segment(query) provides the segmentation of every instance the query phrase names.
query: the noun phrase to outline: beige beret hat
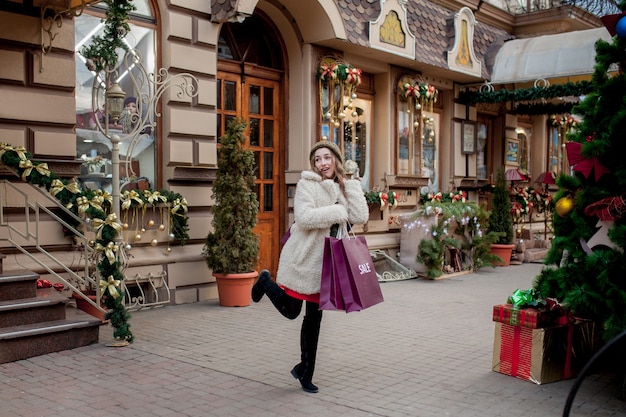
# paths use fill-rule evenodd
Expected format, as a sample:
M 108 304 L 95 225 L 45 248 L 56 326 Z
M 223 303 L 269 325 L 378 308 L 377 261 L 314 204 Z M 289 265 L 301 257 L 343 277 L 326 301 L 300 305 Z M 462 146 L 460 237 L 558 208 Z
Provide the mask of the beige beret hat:
M 316 143 L 312 148 L 309 155 L 309 159 L 311 159 L 316 151 L 321 148 L 326 148 L 332 151 L 336 158 L 343 164 L 343 158 L 340 150 L 338 146 L 334 143 L 327 140 L 321 140 Z

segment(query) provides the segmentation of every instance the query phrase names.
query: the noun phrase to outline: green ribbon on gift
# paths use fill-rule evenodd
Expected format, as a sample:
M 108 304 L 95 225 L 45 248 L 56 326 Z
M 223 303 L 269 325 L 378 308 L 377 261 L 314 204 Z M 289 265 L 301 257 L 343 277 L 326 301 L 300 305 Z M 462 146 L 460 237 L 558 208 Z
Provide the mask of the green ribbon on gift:
M 522 290 L 518 289 L 514 291 L 512 295 L 507 298 L 507 303 L 512 304 L 514 308 L 522 309 L 525 308 L 540 308 L 545 306 L 546 302 L 544 298 L 535 290 L 531 288 L 527 290 Z

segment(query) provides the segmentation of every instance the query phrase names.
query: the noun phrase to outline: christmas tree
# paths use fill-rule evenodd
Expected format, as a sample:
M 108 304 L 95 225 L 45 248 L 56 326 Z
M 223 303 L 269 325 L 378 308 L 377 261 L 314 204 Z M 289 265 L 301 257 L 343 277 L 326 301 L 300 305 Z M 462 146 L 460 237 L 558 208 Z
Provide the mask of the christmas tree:
M 582 119 L 567 135 L 566 149 L 572 175 L 561 174 L 557 179 L 558 189 L 555 195 L 554 237 L 551 248 L 545 260 L 546 266 L 535 280 L 534 287 L 545 297 L 555 298 L 578 317 L 590 319 L 599 324 L 603 338 L 608 341 L 626 329 L 626 217 L 626 100 L 626 14 L 605 16 L 601 19 L 613 37 L 612 42 L 596 41 L 596 63 L 592 79 L 593 89 L 572 111 Z M 626 11 L 626 0 L 621 0 L 620 9 Z

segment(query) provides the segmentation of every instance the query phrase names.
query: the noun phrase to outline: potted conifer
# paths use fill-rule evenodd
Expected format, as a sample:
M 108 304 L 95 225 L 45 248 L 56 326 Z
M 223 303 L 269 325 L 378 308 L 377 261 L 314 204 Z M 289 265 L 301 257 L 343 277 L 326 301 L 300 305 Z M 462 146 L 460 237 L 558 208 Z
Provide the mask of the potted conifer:
M 214 200 L 212 225 L 213 231 L 208 233 L 203 251 L 206 262 L 216 279 L 221 306 L 248 306 L 251 301 L 251 288 L 258 273 L 255 269 L 257 265 L 259 248 L 258 239 L 253 230 L 257 222 L 259 206 L 254 190 L 255 178 L 254 174 L 255 162 L 254 153 L 245 147 L 245 137 L 243 133 L 248 124 L 241 119 L 233 119 L 228 123 L 226 133 L 220 140 L 221 147 L 218 152 L 218 166 L 213 187 L 213 196 Z
M 513 229 L 511 215 L 511 208 L 512 208 L 503 167 L 500 167 L 497 172 L 495 186 L 493 192 L 492 204 L 487 231 L 497 233 L 499 236 L 495 243 L 492 244 L 490 252 L 502 259 L 502 263 L 496 263 L 496 265 L 503 266 L 509 266 L 511 257 L 514 246 L 512 243 L 513 239 Z

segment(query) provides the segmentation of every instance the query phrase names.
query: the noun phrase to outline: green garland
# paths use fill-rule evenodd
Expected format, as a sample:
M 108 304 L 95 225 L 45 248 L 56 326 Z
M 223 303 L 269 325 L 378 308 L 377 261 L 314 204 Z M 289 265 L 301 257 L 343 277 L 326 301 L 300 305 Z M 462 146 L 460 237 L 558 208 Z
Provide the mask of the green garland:
M 130 31 L 130 27 L 128 23 L 129 13 L 137 9 L 129 0 L 106 0 L 103 2 L 108 5 L 105 22 L 103 35 L 95 36 L 89 45 L 82 48 L 81 53 L 87 60 L 87 66 L 90 70 L 101 71 L 105 69 L 112 69 L 118 61 L 117 48 L 128 49 L 127 45 L 122 41 Z
M 593 91 L 593 84 L 589 81 L 580 81 L 575 83 L 570 82 L 563 84 L 557 84 L 546 87 L 536 87 L 512 90 L 503 89 L 496 91 L 466 91 L 462 92 L 460 97 L 462 102 L 471 104 L 484 103 L 518 102 L 523 101 L 531 101 L 543 99 L 549 99 L 561 97 L 575 96 L 576 97 L 586 95 Z
M 48 169 L 48 164 L 30 160 L 31 156 L 24 147 L 14 147 L 8 144 L 0 143 L 0 162 L 12 169 L 25 181 L 33 185 L 45 188 L 49 192 L 62 204 L 78 216 L 85 216 L 91 219 L 90 223 L 96 232 L 96 239 L 94 243 L 94 250 L 99 256 L 99 262 L 97 268 L 101 277 L 107 277 L 100 280 L 103 304 L 108 310 L 106 317 L 114 329 L 114 337 L 118 340 L 133 342 L 133 337 L 128 320 L 130 316 L 122 303 L 124 293 L 117 290 L 124 277 L 120 270 L 121 264 L 115 254 L 117 247 L 115 241 L 121 228 L 115 214 L 106 214 L 102 207 L 102 202 L 99 198 L 94 199 L 94 204 L 89 204 L 89 197 L 93 198 L 93 191 L 85 192 L 81 191 L 77 183 L 62 179 Z
M 0 162 L 15 171 L 25 182 L 44 188 L 60 201 L 59 202 L 77 216 L 87 218 L 91 226 L 96 232 L 96 239 L 93 243 L 94 251 L 99 254 L 97 269 L 101 278 L 99 283 L 102 293 L 103 304 L 108 310 L 106 317 L 114 329 L 114 338 L 132 343 L 133 337 L 128 321 L 130 316 L 123 303 L 124 295 L 118 288 L 125 277 L 120 270 L 121 265 L 116 254 L 118 247 L 114 243 L 122 229 L 115 214 L 110 212 L 112 204 L 111 195 L 101 190 L 81 189 L 76 182 L 59 178 L 55 173 L 50 171 L 45 163 L 30 160 L 31 156 L 23 147 L 14 147 L 8 144 L 0 143 Z M 187 202 L 180 194 L 164 190 L 157 192 L 146 190 L 142 194 L 136 193 L 142 205 L 165 203 L 170 204 L 171 231 L 182 246 L 188 238 Z M 78 226 L 78 222 L 73 217 L 63 216 L 72 227 Z M 160 195 L 160 199 L 154 198 Z

